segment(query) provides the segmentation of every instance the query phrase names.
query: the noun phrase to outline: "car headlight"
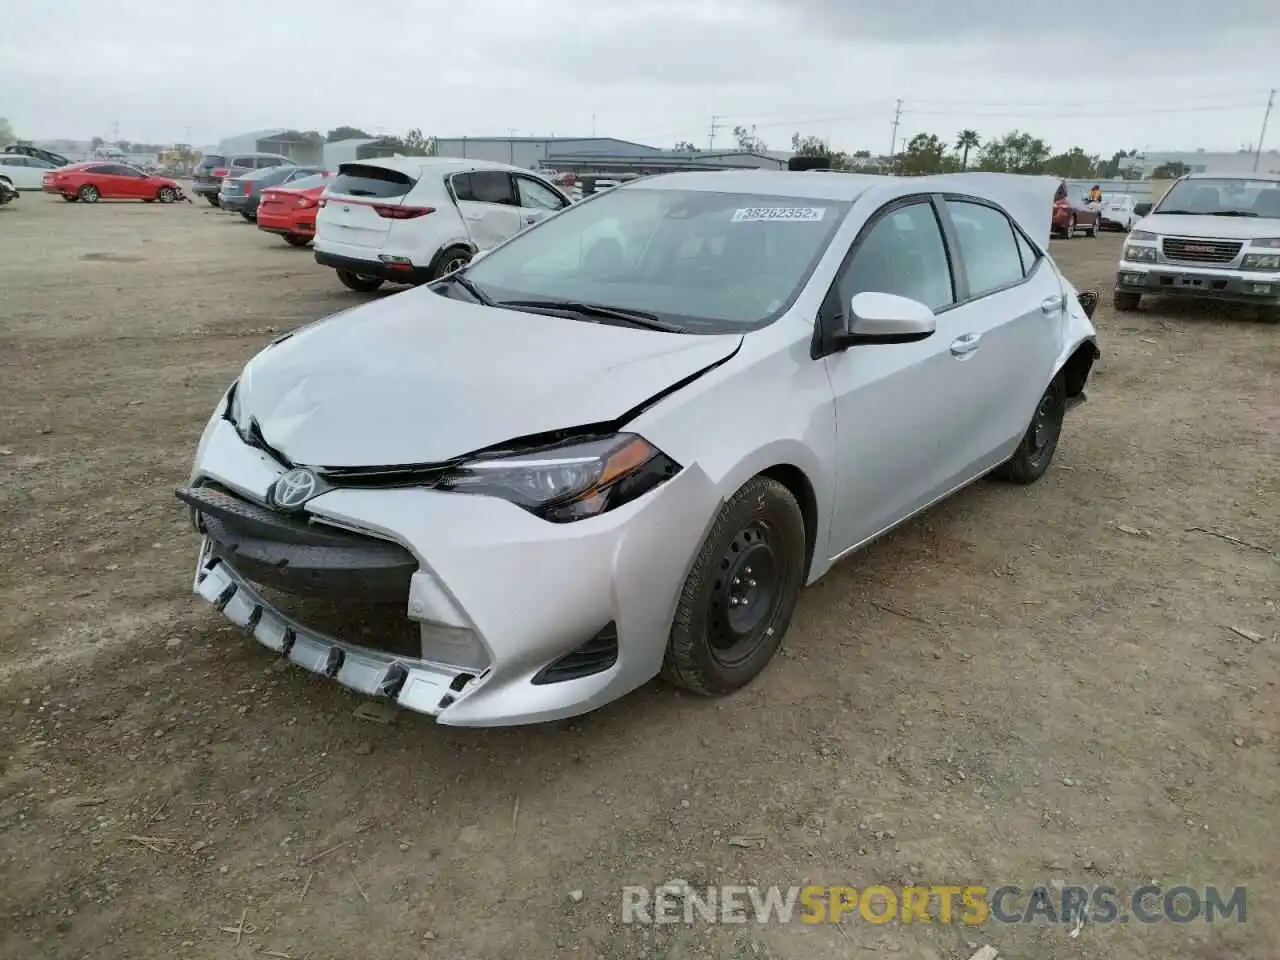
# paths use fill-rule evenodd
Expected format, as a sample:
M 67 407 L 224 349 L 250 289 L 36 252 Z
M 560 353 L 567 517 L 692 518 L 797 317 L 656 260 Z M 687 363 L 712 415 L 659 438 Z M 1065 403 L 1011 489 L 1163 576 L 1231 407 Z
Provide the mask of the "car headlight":
M 1135 241 L 1155 241 L 1159 238 L 1157 234 L 1145 231 L 1135 230 L 1130 233 L 1129 238 Z
M 1280 270 L 1280 253 L 1254 253 L 1250 252 L 1245 255 L 1242 262 L 1242 269 L 1263 270 Z
M 1248 242 L 1251 248 L 1280 249 L 1280 238 L 1266 238 L 1264 239 L 1254 239 Z
M 479 457 L 454 467 L 438 482 L 437 489 L 502 498 L 551 522 L 566 523 L 596 516 L 634 500 L 678 473 L 680 466 L 640 436 L 624 433 L 603 438 L 571 442 L 516 454 L 505 453 Z
M 1157 248 L 1154 246 L 1142 246 L 1126 245 L 1124 249 L 1123 259 L 1132 262 L 1154 262 L 1157 258 Z

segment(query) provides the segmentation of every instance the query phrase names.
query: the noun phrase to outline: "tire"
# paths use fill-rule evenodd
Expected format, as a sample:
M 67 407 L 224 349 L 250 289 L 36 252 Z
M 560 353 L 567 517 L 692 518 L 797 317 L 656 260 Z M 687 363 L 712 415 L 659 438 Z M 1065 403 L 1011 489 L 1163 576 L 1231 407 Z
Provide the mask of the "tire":
M 220 203 L 216 195 L 206 194 L 205 198 L 210 205 L 215 208 L 220 208 Z
M 444 277 L 469 263 L 472 257 L 471 251 L 465 247 L 454 247 L 446 250 L 439 255 L 436 266 L 431 275 L 431 282 Z
M 78 190 L 77 195 L 80 200 L 87 203 L 96 203 L 100 198 L 100 193 L 98 189 L 91 184 L 85 184 Z
M 160 202 L 166 204 L 175 202 L 177 198 L 176 192 L 170 187 L 163 187 L 158 191 L 156 199 Z
M 806 535 L 803 517 L 796 499 L 783 484 L 759 475 L 742 486 L 721 508 L 681 592 L 664 659 L 663 676 L 667 681 L 702 696 L 721 696 L 742 688 L 758 676 L 778 650 L 789 625 L 805 577 Z
M 283 238 L 285 242 L 294 247 L 307 247 L 312 241 L 312 237 L 293 234 L 285 234 Z
M 344 270 L 336 270 L 338 278 L 343 285 L 356 292 L 369 293 L 376 291 L 383 285 L 384 279 L 358 274 Z
M 1075 235 L 1077 223 L 1076 218 L 1074 213 L 1072 213 L 1069 218 L 1068 222 L 1063 232 L 1063 239 L 1073 239 Z
M 72 203 L 77 202 L 79 198 L 75 194 L 71 195 L 63 195 L 64 202 Z
M 1100 230 L 1100 217 L 1096 217 L 1091 228 L 1087 235 L 1090 239 L 1095 239 L 1099 236 Z
M 994 471 L 995 478 L 1008 482 L 1025 485 L 1033 483 L 1040 479 L 1047 470 L 1051 462 L 1060 438 L 1066 410 L 1064 378 L 1060 375 L 1055 377 L 1041 398 L 1032 421 L 1013 456 Z
M 1141 294 L 1127 291 L 1114 291 L 1112 300 L 1113 306 L 1118 312 L 1131 312 L 1138 309 L 1141 301 Z

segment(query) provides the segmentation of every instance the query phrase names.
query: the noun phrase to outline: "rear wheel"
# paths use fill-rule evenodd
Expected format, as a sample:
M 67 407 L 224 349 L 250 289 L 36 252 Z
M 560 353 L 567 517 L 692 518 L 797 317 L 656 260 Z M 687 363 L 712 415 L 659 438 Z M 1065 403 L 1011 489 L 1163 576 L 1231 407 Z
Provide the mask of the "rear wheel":
M 745 686 L 762 671 L 777 651 L 788 628 L 805 573 L 806 535 L 803 517 L 797 501 L 787 488 L 769 477 L 757 476 L 740 488 L 721 509 L 680 595 L 664 661 L 663 674 L 668 681 L 704 696 L 724 695 Z
M 210 205 L 216 208 L 220 207 L 220 203 L 216 195 L 206 194 L 205 198 Z
M 1066 409 L 1065 387 L 1062 376 L 1056 376 L 1043 395 L 1037 407 L 1033 420 L 1013 456 L 996 470 L 994 475 L 999 479 L 1020 484 L 1030 484 L 1040 479 L 1049 467 L 1060 437 Z
M 439 279 L 467 265 L 472 257 L 471 251 L 465 247 L 454 247 L 444 252 L 440 257 L 436 268 L 431 278 L 432 281 Z
M 1063 239 L 1070 239 L 1074 238 L 1076 231 L 1077 223 L 1075 214 L 1073 212 L 1069 218 L 1066 226 L 1063 232 Z
M 96 186 L 89 184 L 84 184 L 78 191 L 78 198 L 82 201 L 88 203 L 96 203 L 100 198 L 100 193 Z
M 289 245 L 297 247 L 304 247 L 308 245 L 312 242 L 312 237 L 295 234 L 285 234 L 284 239 Z
M 357 274 L 353 272 L 344 270 L 337 270 L 337 275 L 341 283 L 353 291 L 365 293 L 373 292 L 380 288 L 384 282 L 381 278 L 367 275 Z
M 1141 295 L 1137 293 L 1126 291 L 1115 291 L 1113 294 L 1113 305 L 1116 310 L 1122 312 L 1130 312 L 1138 309 L 1141 301 Z

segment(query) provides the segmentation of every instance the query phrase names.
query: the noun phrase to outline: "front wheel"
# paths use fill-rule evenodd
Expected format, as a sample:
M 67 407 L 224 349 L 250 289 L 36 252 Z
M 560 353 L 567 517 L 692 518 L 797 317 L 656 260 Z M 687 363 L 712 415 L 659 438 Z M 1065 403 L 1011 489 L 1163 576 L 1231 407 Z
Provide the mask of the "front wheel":
M 681 592 L 664 660 L 663 676 L 670 682 L 703 696 L 720 696 L 744 687 L 762 671 L 777 651 L 788 628 L 805 575 L 806 539 L 804 520 L 796 499 L 786 487 L 769 477 L 757 476 L 740 488 L 720 510 Z
M 433 281 L 440 279 L 460 269 L 468 264 L 472 257 L 471 251 L 465 247 L 457 247 L 446 251 L 440 257 L 437 266 L 431 279 Z
M 1049 467 L 1061 434 L 1066 408 L 1065 386 L 1062 376 L 1056 376 L 1041 398 L 1032 421 L 1013 456 L 994 471 L 998 479 L 1020 484 L 1030 484 L 1040 479 Z
M 162 203 L 173 203 L 177 198 L 177 193 L 173 188 L 167 187 L 163 187 L 158 191 L 157 198 Z
M 1095 217 L 1092 227 L 1087 235 L 1091 238 L 1097 238 L 1100 231 L 1100 217 Z
M 81 201 L 88 203 L 96 203 L 100 198 L 100 192 L 93 184 L 86 184 L 81 187 L 78 192 L 78 196 Z
M 1116 310 L 1120 312 L 1131 312 L 1138 309 L 1141 301 L 1141 295 L 1135 292 L 1123 291 L 1115 291 L 1113 294 L 1113 305 Z
M 369 293 L 376 291 L 383 285 L 384 281 L 380 278 L 356 273 L 344 270 L 337 270 L 337 276 L 343 285 L 356 292 Z

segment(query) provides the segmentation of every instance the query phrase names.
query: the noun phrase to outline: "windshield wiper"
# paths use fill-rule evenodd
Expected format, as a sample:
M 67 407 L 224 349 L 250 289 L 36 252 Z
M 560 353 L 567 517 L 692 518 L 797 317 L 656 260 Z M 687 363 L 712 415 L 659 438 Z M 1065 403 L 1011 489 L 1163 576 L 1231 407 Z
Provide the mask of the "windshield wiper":
M 1170 215 L 1208 215 L 1204 213 L 1196 211 L 1172 209 L 1170 210 L 1161 209 L 1152 211 L 1153 214 Z
M 474 283 L 457 271 L 447 276 L 445 280 L 456 283 L 469 293 L 474 299 L 482 305 L 489 306 L 493 305 L 492 300 L 477 287 Z
M 640 328 L 673 333 L 687 333 L 684 328 L 665 322 L 655 315 L 647 312 L 578 301 L 562 300 L 507 300 L 496 302 L 494 306 L 503 307 L 560 311 L 575 313 L 585 316 L 618 322 Z
M 1239 210 L 1227 210 L 1225 211 L 1215 211 L 1210 215 L 1217 216 L 1250 217 L 1256 217 L 1259 215 L 1253 211 Z

